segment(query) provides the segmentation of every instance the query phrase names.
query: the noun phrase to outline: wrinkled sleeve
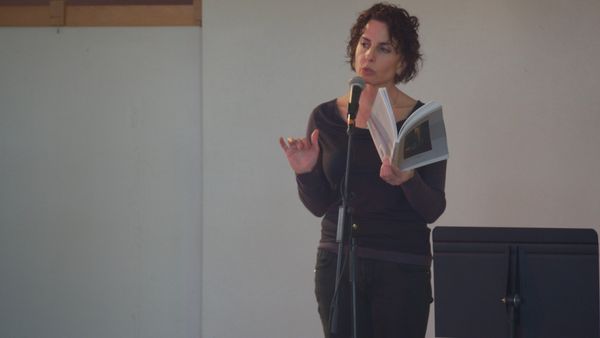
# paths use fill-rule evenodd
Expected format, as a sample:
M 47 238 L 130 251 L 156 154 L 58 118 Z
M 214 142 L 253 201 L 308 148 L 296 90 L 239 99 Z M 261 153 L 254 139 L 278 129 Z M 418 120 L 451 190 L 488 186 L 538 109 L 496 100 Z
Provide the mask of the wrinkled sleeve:
M 447 161 L 441 161 L 416 169 L 414 177 L 409 180 L 402 185 L 403 190 L 407 199 L 411 205 L 423 218 L 428 223 L 432 223 L 438 219 L 444 211 L 446 207 L 445 185 Z
M 323 153 L 321 145 L 319 155 L 316 165 L 311 172 L 296 175 L 296 180 L 300 199 L 306 208 L 313 214 L 318 217 L 323 216 L 327 210 L 336 199 L 336 193 L 331 187 L 324 173 L 322 164 L 323 162 Z M 310 140 L 310 136 L 314 129 L 318 128 L 320 132 L 320 138 L 328 131 L 322 129 L 317 121 L 318 107 L 310 116 L 307 129 L 307 136 Z

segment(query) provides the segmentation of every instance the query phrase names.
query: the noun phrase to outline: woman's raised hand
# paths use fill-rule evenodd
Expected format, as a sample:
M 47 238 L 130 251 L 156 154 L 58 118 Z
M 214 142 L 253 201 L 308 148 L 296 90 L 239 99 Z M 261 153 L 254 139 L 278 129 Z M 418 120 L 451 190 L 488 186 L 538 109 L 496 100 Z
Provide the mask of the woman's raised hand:
M 279 142 L 281 147 L 285 153 L 290 166 L 296 174 L 302 174 L 312 171 L 318 159 L 319 151 L 318 138 L 319 132 L 316 128 L 310 135 L 310 140 L 307 138 L 288 138 L 284 140 L 284 138 L 280 137 Z

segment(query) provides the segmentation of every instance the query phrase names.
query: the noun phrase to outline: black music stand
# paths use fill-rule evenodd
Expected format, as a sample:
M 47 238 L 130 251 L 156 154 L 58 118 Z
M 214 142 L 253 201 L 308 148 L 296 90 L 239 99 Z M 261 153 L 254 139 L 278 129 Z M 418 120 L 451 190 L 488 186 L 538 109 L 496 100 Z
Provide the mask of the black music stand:
M 535 228 L 437 227 L 433 230 L 435 327 L 436 337 L 469 338 L 539 338 L 599 338 L 599 328 L 598 237 L 593 229 Z

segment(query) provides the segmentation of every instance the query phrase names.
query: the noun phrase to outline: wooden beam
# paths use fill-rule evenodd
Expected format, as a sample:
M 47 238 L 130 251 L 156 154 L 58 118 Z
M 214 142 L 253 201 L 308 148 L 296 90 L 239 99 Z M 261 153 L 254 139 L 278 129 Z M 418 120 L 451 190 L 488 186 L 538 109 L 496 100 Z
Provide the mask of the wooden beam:
M 66 23 L 67 26 L 188 26 L 197 25 L 194 19 L 194 6 L 179 5 L 171 6 L 157 5 L 149 6 L 135 5 L 133 6 L 67 6 Z
M 193 0 L 194 12 L 194 19 L 195 23 L 199 26 L 202 26 L 202 1 L 200 0 Z
M 66 0 L 49 0 L 49 5 L 45 6 L 35 5 L 26 6 L 0 5 L 0 26 L 202 26 L 202 0 L 194 0 L 188 5 L 72 5 Z
M 52 23 L 50 19 L 50 13 L 49 6 L 0 6 L 0 26 L 52 26 Z
M 50 21 L 53 26 L 65 26 L 65 0 L 50 0 L 49 5 L 49 16 Z

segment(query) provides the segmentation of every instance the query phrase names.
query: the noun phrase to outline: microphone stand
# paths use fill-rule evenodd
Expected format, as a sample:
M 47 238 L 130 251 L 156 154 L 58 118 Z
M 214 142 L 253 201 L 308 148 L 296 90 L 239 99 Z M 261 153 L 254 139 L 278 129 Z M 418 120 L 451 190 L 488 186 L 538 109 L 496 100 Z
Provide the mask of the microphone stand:
M 342 197 L 342 205 L 339 207 L 336 240 L 338 244 L 338 250 L 336 270 L 336 278 L 334 294 L 331 302 L 330 319 L 330 332 L 334 334 L 338 333 L 339 305 L 339 298 L 341 277 L 343 273 L 342 268 L 342 263 L 345 250 L 344 247 L 344 239 L 349 240 L 350 246 L 349 257 L 349 274 L 351 289 L 352 315 L 352 338 L 358 338 L 357 301 L 357 282 L 356 251 L 357 243 L 354 235 L 358 228 L 357 224 L 352 224 L 352 211 L 350 205 L 350 191 L 349 186 L 350 167 L 352 148 L 352 143 L 355 126 L 354 117 L 350 112 L 353 110 L 358 112 L 358 99 L 354 103 L 349 104 L 348 124 L 347 131 L 348 138 L 347 145 L 347 153 L 343 188 L 341 193 Z M 348 230 L 351 230 L 347 236 Z

